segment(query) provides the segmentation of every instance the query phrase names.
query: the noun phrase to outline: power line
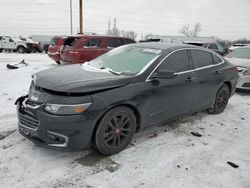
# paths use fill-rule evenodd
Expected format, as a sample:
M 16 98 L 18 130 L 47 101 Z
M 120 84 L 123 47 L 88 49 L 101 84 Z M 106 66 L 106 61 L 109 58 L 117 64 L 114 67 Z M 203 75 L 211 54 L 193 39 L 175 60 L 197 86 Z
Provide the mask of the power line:
M 131 11 L 112 9 L 100 7 L 92 6 L 86 6 L 86 8 L 104 10 L 102 11 L 107 11 L 111 12 L 109 11 L 117 12 L 125 14 L 129 13 L 131 14 L 145 16 L 152 17 L 174 19 L 185 19 L 185 20 L 188 18 L 184 17 L 175 16 L 173 17 L 169 16 L 165 16 L 161 14 L 145 14 Z M 220 21 L 220 20 L 223 21 L 235 21 L 250 22 L 250 20 L 246 19 L 229 19 L 215 18 L 217 19 L 209 18 L 202 18 L 203 20 Z M 192 18 L 192 15 L 189 15 L 189 18 Z
M 132 19 L 118 16 L 114 16 L 120 20 L 128 21 L 133 22 L 139 22 L 140 24 L 145 23 L 150 23 L 156 25 L 156 24 L 160 24 L 164 26 L 174 25 L 181 26 L 185 25 L 185 23 L 175 23 L 171 22 L 170 24 L 167 20 L 165 22 L 161 22 L 157 20 L 158 21 L 153 21 L 138 19 L 134 19 L 134 18 Z M 88 14 L 93 16 L 94 17 L 99 17 L 105 19 L 104 17 L 107 15 L 103 15 L 91 13 L 87 11 Z M 209 24 L 209 25 L 215 27 L 219 27 L 221 26 L 226 27 L 224 26 L 232 28 L 232 24 L 228 25 L 221 24 L 219 25 L 213 25 Z M 243 25 L 240 27 L 245 27 L 250 28 L 250 25 Z M 206 23 L 205 25 L 207 25 Z

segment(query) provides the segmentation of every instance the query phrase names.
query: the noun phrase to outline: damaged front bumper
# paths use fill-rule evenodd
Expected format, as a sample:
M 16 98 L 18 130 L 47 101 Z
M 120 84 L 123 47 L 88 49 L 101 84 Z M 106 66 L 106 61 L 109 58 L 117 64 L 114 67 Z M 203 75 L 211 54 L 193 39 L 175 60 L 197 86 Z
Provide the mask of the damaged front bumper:
M 36 103 L 29 101 L 28 96 L 18 98 L 16 102 L 17 108 L 19 133 L 36 144 L 45 147 L 67 150 L 79 150 L 88 148 L 91 144 L 91 139 L 94 128 L 93 123 L 93 119 L 87 112 L 84 114 L 65 116 L 60 116 L 47 113 L 43 109 L 45 104 L 41 103 Z

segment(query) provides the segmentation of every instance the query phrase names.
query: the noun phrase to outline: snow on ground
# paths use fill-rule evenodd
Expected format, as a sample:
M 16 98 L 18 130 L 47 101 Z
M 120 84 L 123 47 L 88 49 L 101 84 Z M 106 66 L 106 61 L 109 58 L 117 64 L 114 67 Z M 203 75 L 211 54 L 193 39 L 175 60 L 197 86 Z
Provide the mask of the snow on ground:
M 205 188 L 210 187 L 215 188 L 250 188 L 250 112 L 250 92 L 239 92 L 232 97 L 225 112 L 218 115 L 210 115 L 205 112 L 179 118 L 164 125 L 149 128 L 138 134 L 127 149 L 116 155 L 104 158 L 91 150 L 79 152 L 69 152 L 55 151 L 38 147 L 22 137 L 16 130 L 17 126 L 14 102 L 17 97 L 28 91 L 32 73 L 56 66 L 58 66 L 44 54 L 7 54 L 1 53 L 0 58 L 0 101 L 1 105 L 0 112 L 0 187 L 6 188 L 11 187 L 86 187 L 90 188 L 95 187 L 113 188 L 117 187 L 128 188 L 132 187 L 137 188 L 141 187 L 174 188 L 184 187 L 189 188 Z M 6 63 L 15 63 L 24 59 L 31 65 L 15 70 L 6 69 Z M 236 164 L 240 167 L 235 169 L 226 163 L 230 161 Z M 191 131 L 200 133 L 202 137 L 192 136 Z

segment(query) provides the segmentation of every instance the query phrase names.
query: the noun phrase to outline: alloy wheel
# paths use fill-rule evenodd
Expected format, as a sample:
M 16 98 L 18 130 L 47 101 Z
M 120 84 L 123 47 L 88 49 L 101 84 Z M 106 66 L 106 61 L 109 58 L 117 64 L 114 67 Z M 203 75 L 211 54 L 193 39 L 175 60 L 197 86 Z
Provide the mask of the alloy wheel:
M 105 145 L 109 148 L 118 148 L 122 147 L 126 143 L 130 136 L 131 130 L 132 132 L 132 127 L 131 120 L 129 116 L 125 114 L 117 114 L 119 115 L 115 115 L 112 117 L 110 119 L 107 123 L 104 134 L 104 141 Z

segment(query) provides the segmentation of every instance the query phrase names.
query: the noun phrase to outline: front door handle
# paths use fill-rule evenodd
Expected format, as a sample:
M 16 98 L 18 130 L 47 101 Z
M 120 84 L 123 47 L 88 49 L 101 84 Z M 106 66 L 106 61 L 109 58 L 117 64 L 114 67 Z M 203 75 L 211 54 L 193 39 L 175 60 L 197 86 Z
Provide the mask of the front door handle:
M 192 82 L 193 80 L 194 79 L 190 76 L 188 76 L 185 81 L 186 82 Z

